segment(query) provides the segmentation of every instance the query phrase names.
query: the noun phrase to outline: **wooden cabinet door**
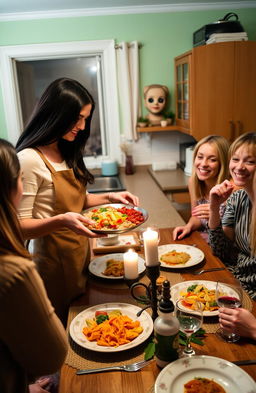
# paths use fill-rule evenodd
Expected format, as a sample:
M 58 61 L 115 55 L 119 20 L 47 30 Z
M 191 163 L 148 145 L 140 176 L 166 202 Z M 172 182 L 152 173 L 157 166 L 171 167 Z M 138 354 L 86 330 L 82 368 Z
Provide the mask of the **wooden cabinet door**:
M 175 58 L 175 78 L 176 84 L 175 88 L 176 94 L 176 124 L 182 132 L 189 133 L 191 132 L 191 50 L 182 55 Z
M 236 137 L 242 133 L 256 130 L 256 42 L 250 41 L 244 42 L 235 42 L 235 69 L 236 75 L 235 82 L 236 90 L 235 88 L 233 118 L 235 123 L 236 131 Z
M 192 50 L 192 116 L 191 118 L 192 134 L 197 141 L 207 135 L 214 134 L 225 136 L 229 140 L 234 140 L 235 126 L 233 122 L 234 86 L 235 79 L 234 68 L 234 42 L 211 44 L 197 47 Z

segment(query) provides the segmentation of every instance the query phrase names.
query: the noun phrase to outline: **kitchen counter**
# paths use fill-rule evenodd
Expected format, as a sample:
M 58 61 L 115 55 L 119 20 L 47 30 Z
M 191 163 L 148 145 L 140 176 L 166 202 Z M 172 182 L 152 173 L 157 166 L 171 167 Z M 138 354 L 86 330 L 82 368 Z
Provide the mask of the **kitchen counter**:
M 132 175 L 125 175 L 124 168 L 120 168 L 120 172 L 119 174 L 122 182 L 126 190 L 138 196 L 140 200 L 140 206 L 148 211 L 149 217 L 145 225 L 147 226 L 154 225 L 159 228 L 174 227 L 184 225 L 185 222 L 162 191 L 149 173 L 149 166 L 136 166 L 136 172 Z M 92 170 L 92 174 L 99 174 L 100 170 Z
M 179 168 L 175 170 L 167 170 L 153 171 L 151 167 L 148 170 L 150 174 L 159 186 L 163 192 L 178 192 L 187 191 L 188 189 L 188 180 L 190 176 L 185 175 L 184 171 Z
M 148 211 L 149 217 L 146 223 L 147 226 L 154 225 L 158 227 L 158 228 L 173 227 L 184 225 L 185 222 L 159 187 L 150 175 L 148 170 L 149 166 L 137 166 L 135 174 L 131 175 L 125 175 L 123 167 L 120 171 L 120 177 L 126 189 L 140 198 L 140 205 Z

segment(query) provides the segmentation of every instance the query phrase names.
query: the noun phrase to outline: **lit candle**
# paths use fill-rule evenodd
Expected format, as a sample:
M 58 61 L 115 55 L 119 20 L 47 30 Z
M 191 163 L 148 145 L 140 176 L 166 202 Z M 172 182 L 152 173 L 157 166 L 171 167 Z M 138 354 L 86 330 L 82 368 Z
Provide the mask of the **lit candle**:
M 128 252 L 127 252 L 123 254 L 124 264 L 124 277 L 127 279 L 131 279 L 129 280 L 136 279 L 138 276 L 138 254 L 131 249 L 129 249 Z
M 149 228 L 147 228 L 147 230 L 143 233 L 144 247 L 146 265 L 149 266 L 155 266 L 159 264 L 158 257 L 158 232 L 153 230 Z

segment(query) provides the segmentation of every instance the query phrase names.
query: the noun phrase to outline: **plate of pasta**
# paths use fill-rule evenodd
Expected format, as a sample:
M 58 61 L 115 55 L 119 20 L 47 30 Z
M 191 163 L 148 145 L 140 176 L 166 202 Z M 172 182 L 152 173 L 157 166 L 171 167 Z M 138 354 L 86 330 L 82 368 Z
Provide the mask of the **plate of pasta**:
M 109 279 L 113 280 L 120 279 L 124 279 L 124 272 L 123 253 L 116 253 L 114 254 L 109 254 L 102 256 L 96 258 L 91 261 L 88 267 L 89 271 L 94 275 L 101 278 Z M 140 274 L 146 270 L 144 259 L 139 256 L 138 259 L 138 274 Z
M 211 356 L 201 355 L 203 356 L 193 356 L 179 359 L 167 365 L 159 374 L 155 383 L 155 393 L 188 393 L 192 392 L 201 393 L 209 392 L 224 393 L 250 393 L 255 392 L 255 382 L 244 370 L 232 363 L 223 359 Z M 196 389 L 193 390 L 189 389 L 192 384 L 190 382 L 196 380 L 201 381 L 205 380 L 206 383 L 202 384 L 197 384 Z M 207 390 L 207 385 L 212 385 L 211 380 L 214 384 L 215 390 Z
M 175 302 L 180 299 L 184 299 L 183 305 L 184 309 L 188 308 L 193 310 L 193 303 L 197 301 L 201 302 L 204 306 L 203 313 L 204 316 L 214 316 L 218 315 L 218 306 L 216 302 L 216 282 L 212 281 L 196 280 L 191 281 L 187 281 L 176 284 L 171 287 L 171 294 L 172 298 Z M 225 291 L 225 295 L 235 296 L 235 292 L 232 292 L 232 288 L 227 286 Z
M 80 346 L 89 350 L 99 352 L 119 352 L 133 348 L 143 343 L 151 334 L 153 330 L 153 321 L 149 313 L 144 312 L 137 318 L 137 313 L 142 309 L 134 305 L 123 303 L 107 303 L 94 306 L 86 309 L 77 315 L 71 322 L 69 332 L 72 339 Z M 118 329 L 112 332 L 108 329 L 118 326 Z M 115 340 L 109 341 L 109 337 Z M 108 318 L 104 318 L 103 315 L 108 316 Z
M 82 213 L 85 217 L 90 219 L 90 220 L 94 221 L 94 225 L 87 225 L 90 230 L 96 233 L 104 234 L 123 233 L 130 231 L 136 228 L 147 220 L 148 214 L 146 210 L 142 208 L 134 206 L 118 203 L 114 204 L 106 204 L 97 206 L 84 210 Z
M 182 244 L 165 244 L 167 245 L 162 245 L 158 247 L 158 253 L 160 262 L 162 267 L 170 269 L 176 269 L 187 268 L 198 264 L 202 262 L 204 258 L 204 254 L 201 250 L 196 247 L 188 245 Z

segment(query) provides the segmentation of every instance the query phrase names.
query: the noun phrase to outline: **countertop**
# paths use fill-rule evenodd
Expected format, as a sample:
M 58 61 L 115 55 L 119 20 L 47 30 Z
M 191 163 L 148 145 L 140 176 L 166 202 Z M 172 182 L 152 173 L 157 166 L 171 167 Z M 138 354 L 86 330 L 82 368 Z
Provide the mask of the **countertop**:
M 151 167 L 148 170 L 150 174 L 157 183 L 163 192 L 178 192 L 187 191 L 188 189 L 188 182 L 189 176 L 185 175 L 184 171 L 182 169 L 178 168 L 174 170 L 167 170 L 153 171 Z
M 161 188 L 157 184 L 149 173 L 149 166 L 136 166 L 136 172 L 132 175 L 125 175 L 123 168 L 120 171 L 120 176 L 126 189 L 140 198 L 140 205 L 149 212 L 149 217 L 147 221 L 147 226 L 154 225 L 159 228 L 174 227 L 186 224 L 182 218 L 165 195 Z
M 119 175 L 126 190 L 138 196 L 140 200 L 140 206 L 148 211 L 149 217 L 145 225 L 149 226 L 154 225 L 159 228 L 174 227 L 186 224 L 164 193 L 154 180 L 148 171 L 150 167 L 148 166 L 136 166 L 134 175 L 125 175 L 124 168 L 120 168 Z M 100 170 L 92 170 L 92 174 L 98 174 Z

